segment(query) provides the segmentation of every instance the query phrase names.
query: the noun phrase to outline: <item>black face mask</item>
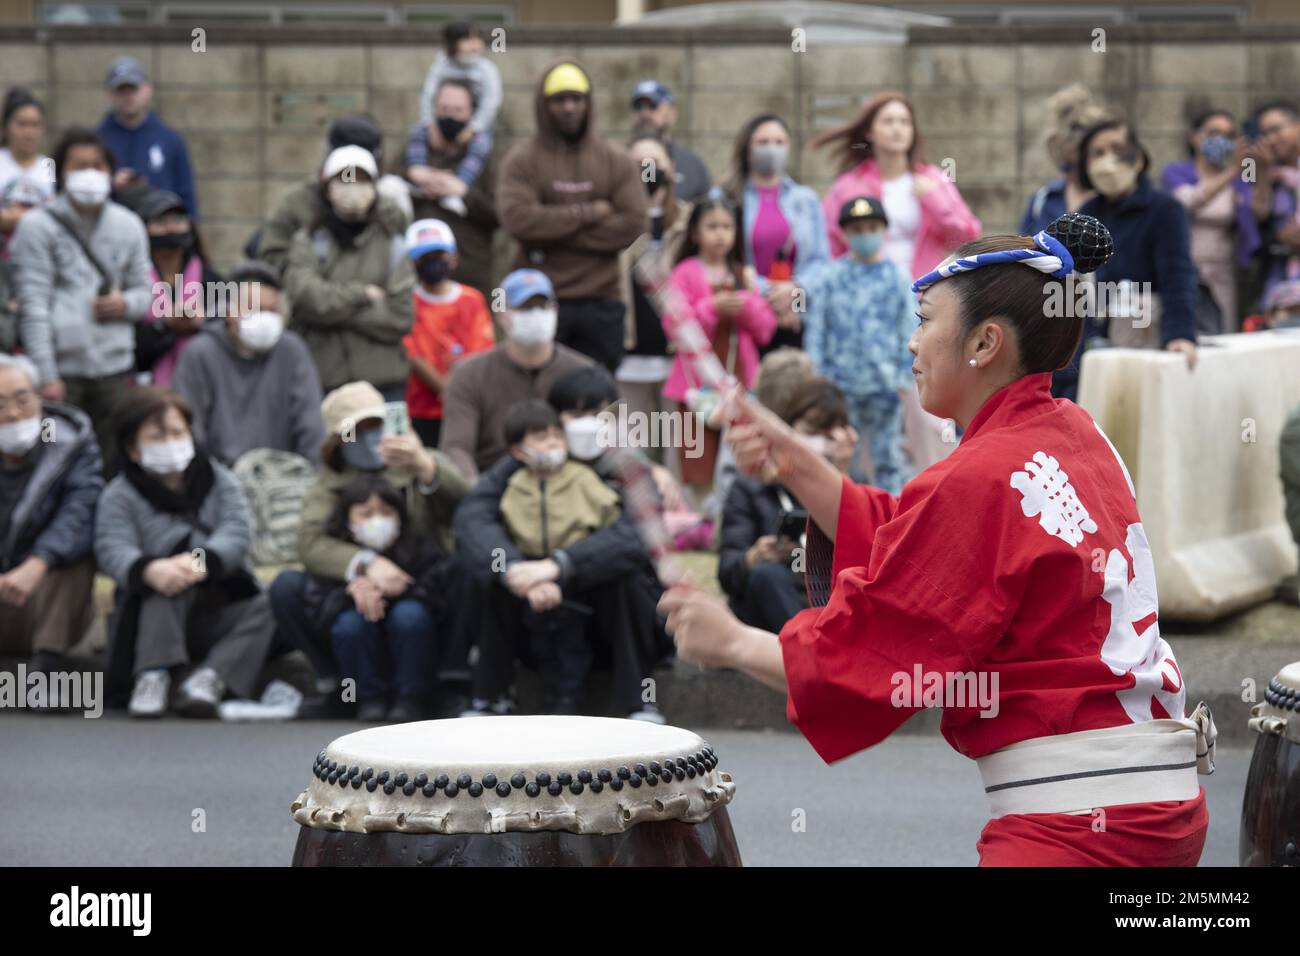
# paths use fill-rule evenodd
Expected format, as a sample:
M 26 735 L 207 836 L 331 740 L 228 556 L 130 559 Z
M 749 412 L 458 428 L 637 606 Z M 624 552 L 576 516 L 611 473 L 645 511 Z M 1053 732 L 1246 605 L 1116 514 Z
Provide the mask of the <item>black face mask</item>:
M 179 249 L 185 252 L 192 251 L 194 244 L 194 237 L 191 231 L 187 232 L 150 236 L 150 245 L 152 249 Z
M 422 283 L 429 285 L 435 285 L 443 281 L 448 275 L 450 271 L 450 263 L 444 258 L 425 258 L 417 261 L 416 268 L 417 274 Z
M 468 124 L 464 121 L 443 117 L 439 117 L 436 122 L 441 135 L 448 143 L 453 143 Z

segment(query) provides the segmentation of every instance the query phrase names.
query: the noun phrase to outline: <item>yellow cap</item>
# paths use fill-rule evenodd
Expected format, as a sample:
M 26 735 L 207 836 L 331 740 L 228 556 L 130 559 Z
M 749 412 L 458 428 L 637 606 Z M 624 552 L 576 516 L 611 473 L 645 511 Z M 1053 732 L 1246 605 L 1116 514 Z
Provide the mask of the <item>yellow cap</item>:
M 585 73 L 578 67 L 571 63 L 563 63 L 552 69 L 546 76 L 543 86 L 543 95 L 548 97 L 562 93 L 577 93 L 587 95 L 590 91 L 590 82 Z

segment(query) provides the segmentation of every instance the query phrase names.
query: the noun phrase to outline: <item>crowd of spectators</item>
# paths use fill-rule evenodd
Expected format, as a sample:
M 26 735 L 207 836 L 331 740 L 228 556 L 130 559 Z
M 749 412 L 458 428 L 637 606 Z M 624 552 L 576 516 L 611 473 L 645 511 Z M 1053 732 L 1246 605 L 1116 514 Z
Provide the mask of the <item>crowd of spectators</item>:
M 839 173 L 825 196 L 792 178 L 794 137 L 784 117 L 764 112 L 740 124 L 729 169 L 713 171 L 675 136 L 675 94 L 654 77 L 631 88 L 623 142 L 605 136 L 594 110 L 599 79 L 570 57 L 546 67 L 536 80 L 533 133 L 503 151 L 497 138 L 502 79 L 473 24 L 452 23 L 422 85 L 421 114 L 392 163 L 373 117 L 348 113 L 331 124 L 320 160 L 269 209 L 239 264 L 221 274 L 204 241 L 187 143 L 154 112 L 148 71 L 130 56 L 113 61 L 104 82 L 109 109 L 97 127 L 74 125 L 47 137 L 44 105 L 27 89 L 7 92 L 0 131 L 0 636 L 37 671 L 58 670 L 90 626 L 96 570 L 114 584 L 106 669 L 110 699 L 137 717 L 218 715 L 223 699 L 256 697 L 268 662 L 293 651 L 306 656 L 316 681 L 299 714 L 407 722 L 427 715 L 511 713 L 519 663 L 540 674 L 543 709 L 560 714 L 588 709 L 591 671 L 609 669 L 611 712 L 662 723 L 647 677 L 672 654 L 656 604 L 662 591 L 630 497 L 651 488 L 652 506 L 681 546 L 717 549 L 719 584 L 744 622 L 773 632 L 807 604 L 797 558 L 807 513 L 782 485 L 736 474 L 683 327 L 701 332 L 716 361 L 846 474 L 894 492 L 954 446 L 917 400 L 908 345 L 916 323 L 909 284 L 982 230 L 952 177 L 927 159 L 915 111 L 902 93 L 877 93 L 850 121 L 813 139 Z M 1292 102 L 1268 102 L 1245 119 L 1215 108 L 1189 120 L 1186 159 L 1156 173 L 1134 125 L 1075 85 L 1050 98 L 1044 146 L 1061 175 L 1029 197 L 1020 230 L 1031 235 L 1068 210 L 1097 216 L 1115 237 L 1116 253 L 1092 281 L 1135 290 L 1149 323 L 1101 307 L 1054 390 L 1073 398 L 1082 350 L 1111 344 L 1176 351 L 1194 369 L 1198 335 L 1300 326 L 1300 112 Z M 602 411 L 694 421 L 698 441 L 612 452 Z M 1284 468 L 1296 469 L 1299 430 L 1284 433 Z M 513 264 L 496 263 L 502 230 L 518 252 Z

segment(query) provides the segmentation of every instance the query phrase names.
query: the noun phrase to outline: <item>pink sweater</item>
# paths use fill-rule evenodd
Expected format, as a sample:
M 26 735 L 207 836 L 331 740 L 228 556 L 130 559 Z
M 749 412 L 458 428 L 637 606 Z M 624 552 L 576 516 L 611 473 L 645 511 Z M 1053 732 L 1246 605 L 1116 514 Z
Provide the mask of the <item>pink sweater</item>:
M 977 237 L 981 230 L 981 222 L 970 211 L 956 187 L 937 166 L 923 164 L 912 169 L 913 176 L 927 175 L 936 185 L 918 200 L 921 210 L 921 218 L 912 265 L 912 277 L 916 278 L 931 271 L 959 245 Z M 831 253 L 836 259 L 848 252 L 838 221 L 840 209 L 846 201 L 860 195 L 881 198 L 882 182 L 875 158 L 869 158 L 836 179 L 823 201 Z
M 738 335 L 736 376 L 747 388 L 751 387 L 759 365 L 758 348 L 771 340 L 776 326 L 776 316 L 758 291 L 742 291 L 743 307 L 734 318 Z M 678 264 L 670 275 L 671 301 L 687 309 L 710 342 L 718 324 L 718 317 L 714 309 L 713 292 L 705 268 L 698 258 L 691 257 Z M 687 388 L 698 388 L 702 384 L 678 353 L 663 392 L 666 398 L 685 403 Z M 665 311 L 661 320 L 666 334 L 672 341 L 680 317 Z

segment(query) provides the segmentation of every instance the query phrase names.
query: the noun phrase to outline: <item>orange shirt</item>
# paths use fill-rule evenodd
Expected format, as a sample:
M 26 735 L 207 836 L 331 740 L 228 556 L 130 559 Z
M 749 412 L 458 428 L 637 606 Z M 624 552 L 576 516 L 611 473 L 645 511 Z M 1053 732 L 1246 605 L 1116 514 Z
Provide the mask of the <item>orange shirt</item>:
M 465 356 L 492 348 L 495 344 L 492 320 L 483 295 L 472 287 L 457 283 L 452 293 L 445 299 L 433 296 L 417 285 L 413 293 L 413 323 L 411 332 L 402 339 L 407 355 L 425 360 L 440 374 L 445 376 L 456 362 Z M 406 387 L 406 400 L 411 418 L 441 419 L 443 412 L 441 395 L 431 388 L 412 371 Z

